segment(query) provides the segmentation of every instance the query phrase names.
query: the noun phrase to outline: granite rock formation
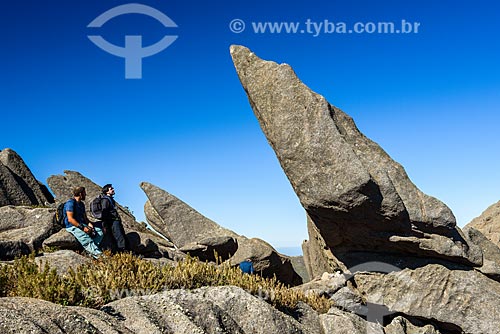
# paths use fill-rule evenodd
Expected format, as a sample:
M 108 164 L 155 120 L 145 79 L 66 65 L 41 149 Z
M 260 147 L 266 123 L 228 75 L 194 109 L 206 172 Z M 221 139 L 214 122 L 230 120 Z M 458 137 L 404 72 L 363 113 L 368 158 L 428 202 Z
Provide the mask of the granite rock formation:
M 136 221 L 134 216 L 124 207 L 117 203 L 117 209 L 122 220 L 128 242 L 132 250 L 137 253 L 155 257 L 160 257 L 167 253 L 167 248 L 173 246 L 170 242 L 161 237 Z M 85 203 L 87 211 L 89 208 L 90 202 L 101 193 L 101 187 L 79 173 L 74 171 L 65 171 L 65 175 L 54 175 L 48 178 L 47 182 L 54 193 L 56 197 L 57 202 L 65 201 L 73 196 L 71 194 L 73 187 L 82 186 L 86 188 L 87 196 Z M 88 214 L 89 218 L 92 218 L 89 212 Z
M 488 239 L 496 245 L 500 247 L 500 201 L 490 206 L 479 216 L 473 219 L 471 222 L 466 225 L 466 227 L 472 227 L 480 232 Z
M 47 204 L 54 203 L 54 198 L 45 186 L 36 179 L 21 157 L 14 151 L 8 148 L 0 151 L 0 206 L 11 205 L 21 206 L 26 205 L 42 206 Z
M 30 333 L 34 334 L 51 333 L 71 334 L 78 333 L 97 333 L 150 334 L 170 333 L 175 334 L 219 334 L 282 334 L 287 333 L 304 334 L 308 333 L 300 323 L 292 317 L 280 312 L 264 301 L 249 294 L 240 288 L 227 286 L 229 287 L 212 287 L 193 290 L 172 290 L 148 296 L 129 297 L 112 302 L 97 310 L 80 307 L 67 307 L 32 298 L 0 298 L 0 332 L 7 334 Z
M 41 249 L 43 241 L 57 230 L 53 223 L 53 217 L 56 210 L 49 208 L 36 208 L 21 206 L 5 206 L 0 208 L 0 260 L 9 260 L 22 255 L 27 255 L 36 250 Z
M 469 240 L 481 248 L 483 255 L 483 265 L 474 269 L 477 270 L 490 278 L 500 282 L 500 248 L 487 238 L 479 231 L 470 226 L 466 226 L 463 231 L 467 238 Z
M 299 199 L 315 227 L 309 238 L 324 242 L 322 254 L 314 250 L 313 255 L 322 257 L 323 261 L 316 260 L 322 268 L 309 274 L 315 276 L 322 271 L 325 263 L 330 270 L 337 268 L 344 269 L 377 257 L 377 253 L 403 254 L 407 257 L 421 257 L 438 259 L 470 266 L 482 266 L 482 255 L 479 248 L 467 242 L 459 228 L 450 209 L 440 201 L 421 192 L 410 180 L 402 166 L 396 162 L 378 145 L 363 135 L 357 128 L 352 118 L 339 109 L 328 103 L 324 97 L 314 92 L 299 80 L 290 66 L 262 60 L 248 49 L 241 46 L 231 46 L 231 55 L 239 78 L 261 127 Z M 314 260 L 309 257 L 306 261 L 310 263 Z
M 147 182 L 142 182 L 141 187 L 149 199 L 145 205 L 145 212 L 147 220 L 154 229 L 169 238 L 176 246 L 181 248 L 195 244 L 202 244 L 208 237 L 217 240 L 226 240 L 237 239 L 237 247 L 230 260 L 233 266 L 250 257 L 254 264 L 255 270 L 265 277 L 270 277 L 274 275 L 285 284 L 298 285 L 303 281 L 294 270 L 289 258 L 280 254 L 270 245 L 264 241 L 256 238 L 251 239 L 241 236 L 230 230 L 224 228 L 201 214 L 184 202 L 160 188 Z
M 360 273 L 354 276 L 357 289 L 372 303 L 386 306 L 389 312 L 405 314 L 412 317 L 423 319 L 433 319 L 440 327 L 452 332 L 471 334 L 486 333 L 491 334 L 500 333 L 500 308 L 498 307 L 500 298 L 500 284 L 473 270 L 466 271 L 450 270 L 440 265 L 429 265 L 414 270 L 408 269 L 388 274 Z

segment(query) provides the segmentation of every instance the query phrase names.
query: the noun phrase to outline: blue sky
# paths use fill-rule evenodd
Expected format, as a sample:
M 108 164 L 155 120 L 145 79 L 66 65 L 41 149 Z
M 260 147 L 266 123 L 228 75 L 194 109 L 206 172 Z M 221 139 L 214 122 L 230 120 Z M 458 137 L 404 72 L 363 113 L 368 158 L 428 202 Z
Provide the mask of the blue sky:
M 461 227 L 500 198 L 498 135 L 500 92 L 499 4 L 495 1 L 233 1 L 139 1 L 163 12 L 177 24 L 177 28 L 166 28 L 153 18 L 138 14 L 123 15 L 110 20 L 100 28 L 87 28 L 88 24 L 103 12 L 128 1 L 67 0 L 31 1 L 20 0 L 5 3 L 0 14 L 2 33 L 0 109 L 1 115 L 0 149 L 8 147 L 18 151 L 40 181 L 67 169 L 78 171 L 99 184 L 113 183 L 117 190 L 116 200 L 132 209 L 139 220 L 144 220 L 143 209 L 146 197 L 139 187 L 141 181 L 151 182 L 175 195 L 218 223 L 246 236 L 262 238 L 277 247 L 298 247 L 307 236 L 305 215 L 287 179 L 259 127 L 235 72 L 229 53 L 230 44 L 244 44 L 262 58 L 290 64 L 304 83 L 353 117 L 362 132 L 376 142 L 405 167 L 410 177 L 421 190 L 442 200 L 453 210 Z M 345 22 L 349 28 L 358 22 L 420 22 L 418 34 L 350 34 L 254 33 L 251 22 L 299 22 L 302 28 L 308 19 L 312 22 Z M 124 35 L 142 35 L 144 45 L 154 44 L 165 35 L 178 35 L 177 40 L 162 52 L 143 60 L 142 80 L 125 80 L 124 59 L 108 54 L 90 42 L 86 35 L 100 34 L 111 43 L 124 46 Z M 232 33 L 228 25 L 235 18 L 247 23 L 242 33 Z

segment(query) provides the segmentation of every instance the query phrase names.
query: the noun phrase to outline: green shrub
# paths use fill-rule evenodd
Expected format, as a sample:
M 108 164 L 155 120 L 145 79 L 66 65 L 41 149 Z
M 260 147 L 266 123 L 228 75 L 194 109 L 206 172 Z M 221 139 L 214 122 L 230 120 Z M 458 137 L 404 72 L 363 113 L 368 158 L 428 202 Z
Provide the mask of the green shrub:
M 290 311 L 294 309 L 299 301 L 305 302 L 321 313 L 327 312 L 332 305 L 331 301 L 326 298 L 315 295 L 305 295 L 302 291 L 287 288 L 275 279 L 266 279 L 256 275 L 247 275 L 226 263 L 218 265 L 200 262 L 196 259 L 189 257 L 175 265 L 159 265 L 139 258 L 129 254 L 118 254 L 111 256 L 106 256 L 70 270 L 63 276 L 58 276 L 56 271 L 48 266 L 41 268 L 35 263 L 33 255 L 15 260 L 13 264 L 0 268 L 0 296 L 21 296 L 38 298 L 65 305 L 77 305 L 97 308 L 111 301 L 132 295 L 140 295 L 151 294 L 170 289 L 194 289 L 205 286 L 222 286 L 231 285 L 240 287 L 250 293 L 261 297 L 277 308 L 284 311 Z

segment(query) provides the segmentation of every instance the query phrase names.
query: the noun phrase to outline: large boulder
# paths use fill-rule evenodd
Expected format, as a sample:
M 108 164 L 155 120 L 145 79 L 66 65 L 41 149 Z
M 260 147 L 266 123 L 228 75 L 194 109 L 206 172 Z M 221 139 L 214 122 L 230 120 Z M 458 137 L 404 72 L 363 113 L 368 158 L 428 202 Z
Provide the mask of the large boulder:
M 43 269 L 46 265 L 53 270 L 54 268 L 59 275 L 65 275 L 71 267 L 74 270 L 80 266 L 87 263 L 91 261 L 91 258 L 78 254 L 73 251 L 69 250 L 58 250 L 58 251 L 47 253 L 47 252 L 42 255 L 35 258 L 36 263 Z
M 40 334 L 44 333 L 59 334 L 89 333 L 130 334 L 159 334 L 163 333 L 178 334 L 292 334 L 321 334 L 317 331 L 307 331 L 303 325 L 292 317 L 279 311 L 264 301 L 236 287 L 228 286 L 224 287 L 212 287 L 193 290 L 171 290 L 153 295 L 130 297 L 109 303 L 99 310 L 80 307 L 63 306 L 36 299 L 16 297 L 0 298 L 0 334 L 16 334 L 23 333 Z
M 145 205 L 145 212 L 147 220 L 153 228 L 168 238 L 178 247 L 192 247 L 198 244 L 203 244 L 204 240 L 228 240 L 237 239 L 237 248 L 230 260 L 233 266 L 250 257 L 254 264 L 255 270 L 265 277 L 276 275 L 277 279 L 286 284 L 293 285 L 301 284 L 302 280 L 294 270 L 289 258 L 279 253 L 270 245 L 264 241 L 256 238 L 249 239 L 219 225 L 195 210 L 190 206 L 173 195 L 154 185 L 143 181 L 141 187 L 149 199 Z
M 65 230 L 67 229 L 61 229 L 61 230 L 53 234 L 49 237 L 43 241 L 42 247 L 44 248 L 62 250 L 62 249 L 69 250 L 83 251 L 84 250 L 82 246 L 74 236 L 70 233 Z
M 219 225 L 198 212 L 190 206 L 173 195 L 158 187 L 148 182 L 142 182 L 140 186 L 148 198 L 144 210 L 149 224 L 157 231 L 168 238 L 178 247 L 183 247 L 188 244 L 199 241 L 206 238 L 223 236 L 238 237 L 236 233 Z
M 407 269 L 387 274 L 361 273 L 355 274 L 354 279 L 357 288 L 368 302 L 385 306 L 389 312 L 406 315 L 415 318 L 432 320 L 444 332 L 475 334 L 500 334 L 500 284 L 473 270 L 464 271 L 458 270 L 450 270 L 440 265 L 432 264 L 415 270 Z
M 24 205 L 32 205 L 43 206 L 54 202 L 54 198 L 45 186 L 38 181 L 34 176 L 21 157 L 14 151 L 8 148 L 0 151 L 0 206 L 11 205 L 21 206 Z
M 135 333 L 196 333 L 259 334 L 276 334 L 293 333 L 297 334 L 306 333 L 301 324 L 295 319 L 280 312 L 264 301 L 251 295 L 242 289 L 233 286 L 202 288 L 190 291 L 186 290 L 170 290 L 152 296 L 134 297 L 125 298 L 108 304 L 103 309 L 113 314 L 119 314 L 124 318 L 123 325 L 130 329 Z
M 167 250 L 172 244 L 155 233 L 147 229 L 145 225 L 139 223 L 127 208 L 117 203 L 117 209 L 122 220 L 128 242 L 132 250 L 138 254 L 142 254 L 146 256 L 161 257 Z M 47 182 L 56 197 L 57 202 L 65 201 L 72 197 L 72 189 L 78 186 L 82 186 L 86 188 L 87 196 L 85 203 L 87 211 L 89 210 L 91 201 L 101 193 L 101 187 L 79 173 L 74 171 L 65 171 L 65 175 L 54 175 L 48 178 Z M 88 217 L 93 219 L 88 211 Z
M 91 333 L 117 333 L 125 334 L 148 333 L 145 331 L 141 332 L 129 330 L 118 317 L 114 317 L 101 311 L 82 307 L 67 307 L 41 300 L 32 298 L 14 297 L 0 298 L 0 333 L 7 334 L 19 334 L 23 333 L 38 334 L 47 334 L 45 333 L 58 334 Z
M 336 267 L 344 269 L 366 261 L 368 255 L 374 256 L 378 253 L 391 253 L 406 256 L 436 258 L 471 266 L 482 266 L 482 256 L 480 250 L 467 242 L 460 230 L 450 209 L 440 201 L 421 192 L 410 180 L 402 166 L 396 162 L 378 145 L 363 135 L 357 128 L 351 117 L 328 103 L 324 97 L 312 91 L 299 80 L 290 66 L 262 60 L 248 49 L 241 46 L 231 46 L 231 54 L 237 73 L 255 114 L 287 177 L 325 245 L 325 252 L 313 251 L 314 256 L 325 258 L 318 265 L 323 266 L 326 262 L 332 271 Z M 330 259 L 328 252 L 332 253 L 336 259 Z M 310 239 L 318 237 L 311 234 Z
M 53 217 L 56 210 L 49 208 L 37 208 L 17 206 L 4 206 L 0 208 L 0 260 L 9 260 L 22 255 L 26 255 L 41 248 L 43 241 L 56 231 L 56 227 L 53 223 Z
M 466 227 L 471 227 L 479 231 L 487 238 L 496 245 L 500 248 L 500 201 L 490 206 L 479 216 L 473 219 Z

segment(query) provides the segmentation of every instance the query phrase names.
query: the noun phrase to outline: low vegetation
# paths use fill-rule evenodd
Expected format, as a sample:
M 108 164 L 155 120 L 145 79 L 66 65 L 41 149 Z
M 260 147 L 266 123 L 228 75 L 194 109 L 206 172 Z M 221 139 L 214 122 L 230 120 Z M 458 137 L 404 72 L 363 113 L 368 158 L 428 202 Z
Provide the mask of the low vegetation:
M 312 294 L 306 296 L 302 291 L 288 288 L 274 278 L 266 279 L 256 275 L 243 274 L 238 268 L 234 268 L 227 264 L 204 263 L 189 257 L 175 265 L 159 265 L 129 254 L 118 254 L 111 256 L 106 256 L 79 267 L 75 270 L 70 269 L 66 275 L 60 276 L 48 266 L 39 268 L 34 259 L 34 255 L 17 259 L 10 265 L 5 265 L 0 268 L 0 296 L 20 296 L 38 298 L 65 305 L 76 305 L 97 308 L 107 303 L 124 297 L 151 294 L 170 289 L 192 289 L 208 286 L 222 286 L 231 285 L 240 287 L 252 294 L 261 297 L 278 309 L 287 312 L 293 310 L 299 301 L 305 302 L 321 313 L 325 313 L 332 305 L 329 299 Z

